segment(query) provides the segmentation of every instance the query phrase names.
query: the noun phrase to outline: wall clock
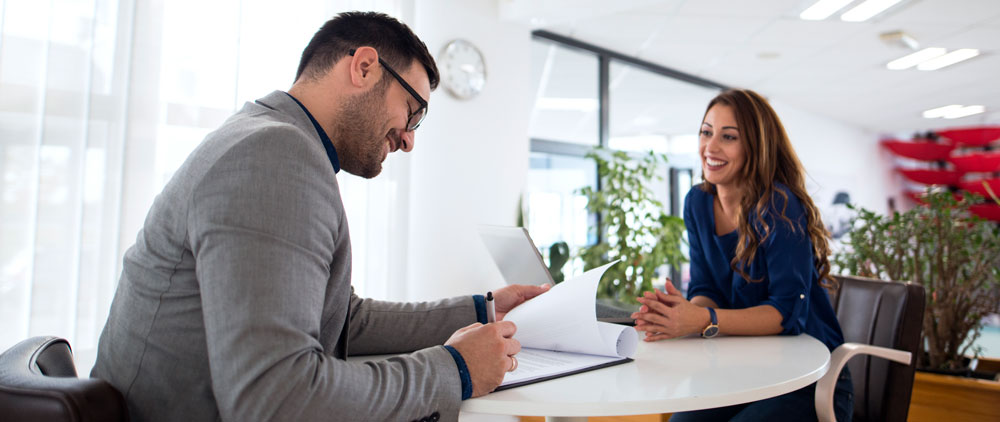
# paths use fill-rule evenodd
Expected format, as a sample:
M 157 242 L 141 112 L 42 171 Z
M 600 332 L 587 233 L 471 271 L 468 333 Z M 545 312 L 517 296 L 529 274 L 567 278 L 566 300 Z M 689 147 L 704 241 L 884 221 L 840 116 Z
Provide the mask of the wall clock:
M 486 80 L 486 70 L 484 58 L 480 50 L 469 41 L 458 39 L 446 44 L 442 50 L 439 59 L 442 74 L 441 79 L 448 92 L 457 98 L 465 100 L 473 98 L 483 90 Z

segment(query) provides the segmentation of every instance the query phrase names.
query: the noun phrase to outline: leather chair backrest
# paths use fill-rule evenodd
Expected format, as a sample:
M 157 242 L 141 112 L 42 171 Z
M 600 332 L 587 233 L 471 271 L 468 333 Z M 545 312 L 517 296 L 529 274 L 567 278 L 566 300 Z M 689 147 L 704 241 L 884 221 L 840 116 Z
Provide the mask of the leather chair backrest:
M 846 341 L 890 348 L 912 352 L 913 358 L 909 366 L 866 355 L 856 356 L 848 362 L 854 385 L 854 420 L 859 422 L 874 421 L 905 421 L 907 418 L 917 356 L 920 349 L 920 338 L 925 302 L 924 287 L 916 284 L 845 276 L 835 276 L 839 286 L 834 302 L 834 307 Z
M 19 343 L 0 355 L 0 419 L 7 421 L 51 421 L 56 422 L 127 421 L 128 414 L 123 395 L 103 379 L 78 379 L 70 347 L 66 340 L 54 337 L 34 337 Z

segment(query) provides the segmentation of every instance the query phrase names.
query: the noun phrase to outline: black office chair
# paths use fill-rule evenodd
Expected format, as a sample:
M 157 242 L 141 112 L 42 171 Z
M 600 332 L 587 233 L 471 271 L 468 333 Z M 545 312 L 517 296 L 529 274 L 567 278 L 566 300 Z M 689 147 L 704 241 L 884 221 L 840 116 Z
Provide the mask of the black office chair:
M 839 284 L 838 292 L 832 301 L 846 341 L 832 353 L 829 370 L 817 384 L 815 402 L 818 417 L 821 422 L 834 422 L 833 400 L 834 386 L 845 363 L 850 369 L 854 390 L 854 409 L 853 420 L 857 422 L 878 421 L 906 421 L 912 389 L 916 359 L 914 355 L 920 350 L 920 336 L 925 305 L 925 292 L 923 286 L 915 284 L 845 276 L 834 276 Z M 883 358 L 874 360 L 872 356 Z
M 67 422 L 128 421 L 128 413 L 123 395 L 104 380 L 90 378 L 78 379 L 69 343 L 63 339 L 55 337 L 34 337 L 19 343 L 0 355 L 0 419 L 7 421 L 40 421 Z

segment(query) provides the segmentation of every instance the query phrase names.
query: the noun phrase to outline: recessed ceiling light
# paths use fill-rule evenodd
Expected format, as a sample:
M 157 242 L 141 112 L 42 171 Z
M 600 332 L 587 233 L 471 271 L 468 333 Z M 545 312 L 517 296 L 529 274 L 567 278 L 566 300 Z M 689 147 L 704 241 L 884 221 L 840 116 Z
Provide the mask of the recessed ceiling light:
M 960 118 L 982 113 L 986 110 L 983 105 L 976 105 L 964 106 L 955 104 L 927 110 L 922 113 L 924 118 L 940 118 L 953 119 Z
M 950 105 L 927 110 L 922 113 L 923 118 L 938 118 L 943 117 L 951 113 L 962 109 L 964 106 L 955 104 L 954 105 Z
M 867 0 L 843 14 L 841 16 L 841 20 L 851 22 L 861 22 L 869 19 L 874 16 L 879 14 L 891 7 L 900 2 L 902 0 Z
M 804 20 L 823 20 L 835 13 L 842 8 L 854 0 L 819 0 L 800 14 L 800 18 Z
M 979 55 L 979 49 L 959 49 L 939 57 L 920 63 L 917 67 L 920 70 L 930 71 L 939 69 L 977 56 Z
M 962 109 L 950 112 L 943 117 L 947 119 L 954 119 L 973 115 L 982 113 L 985 111 L 985 107 L 981 105 L 971 105 L 962 108 Z
M 944 55 L 947 49 L 943 48 L 939 48 L 931 47 L 916 52 L 887 63 L 886 67 L 891 70 L 900 70 L 909 68 L 924 62 L 935 58 Z

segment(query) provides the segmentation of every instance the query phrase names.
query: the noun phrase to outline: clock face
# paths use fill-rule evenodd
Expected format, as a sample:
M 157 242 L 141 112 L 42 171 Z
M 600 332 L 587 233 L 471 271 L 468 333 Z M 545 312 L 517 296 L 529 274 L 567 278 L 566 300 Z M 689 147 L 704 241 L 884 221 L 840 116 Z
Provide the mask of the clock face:
M 448 43 L 443 49 L 439 59 L 442 65 L 442 82 L 449 92 L 459 99 L 469 99 L 480 93 L 484 88 L 486 80 L 486 73 L 485 64 L 482 54 L 474 45 L 467 41 L 459 39 Z

